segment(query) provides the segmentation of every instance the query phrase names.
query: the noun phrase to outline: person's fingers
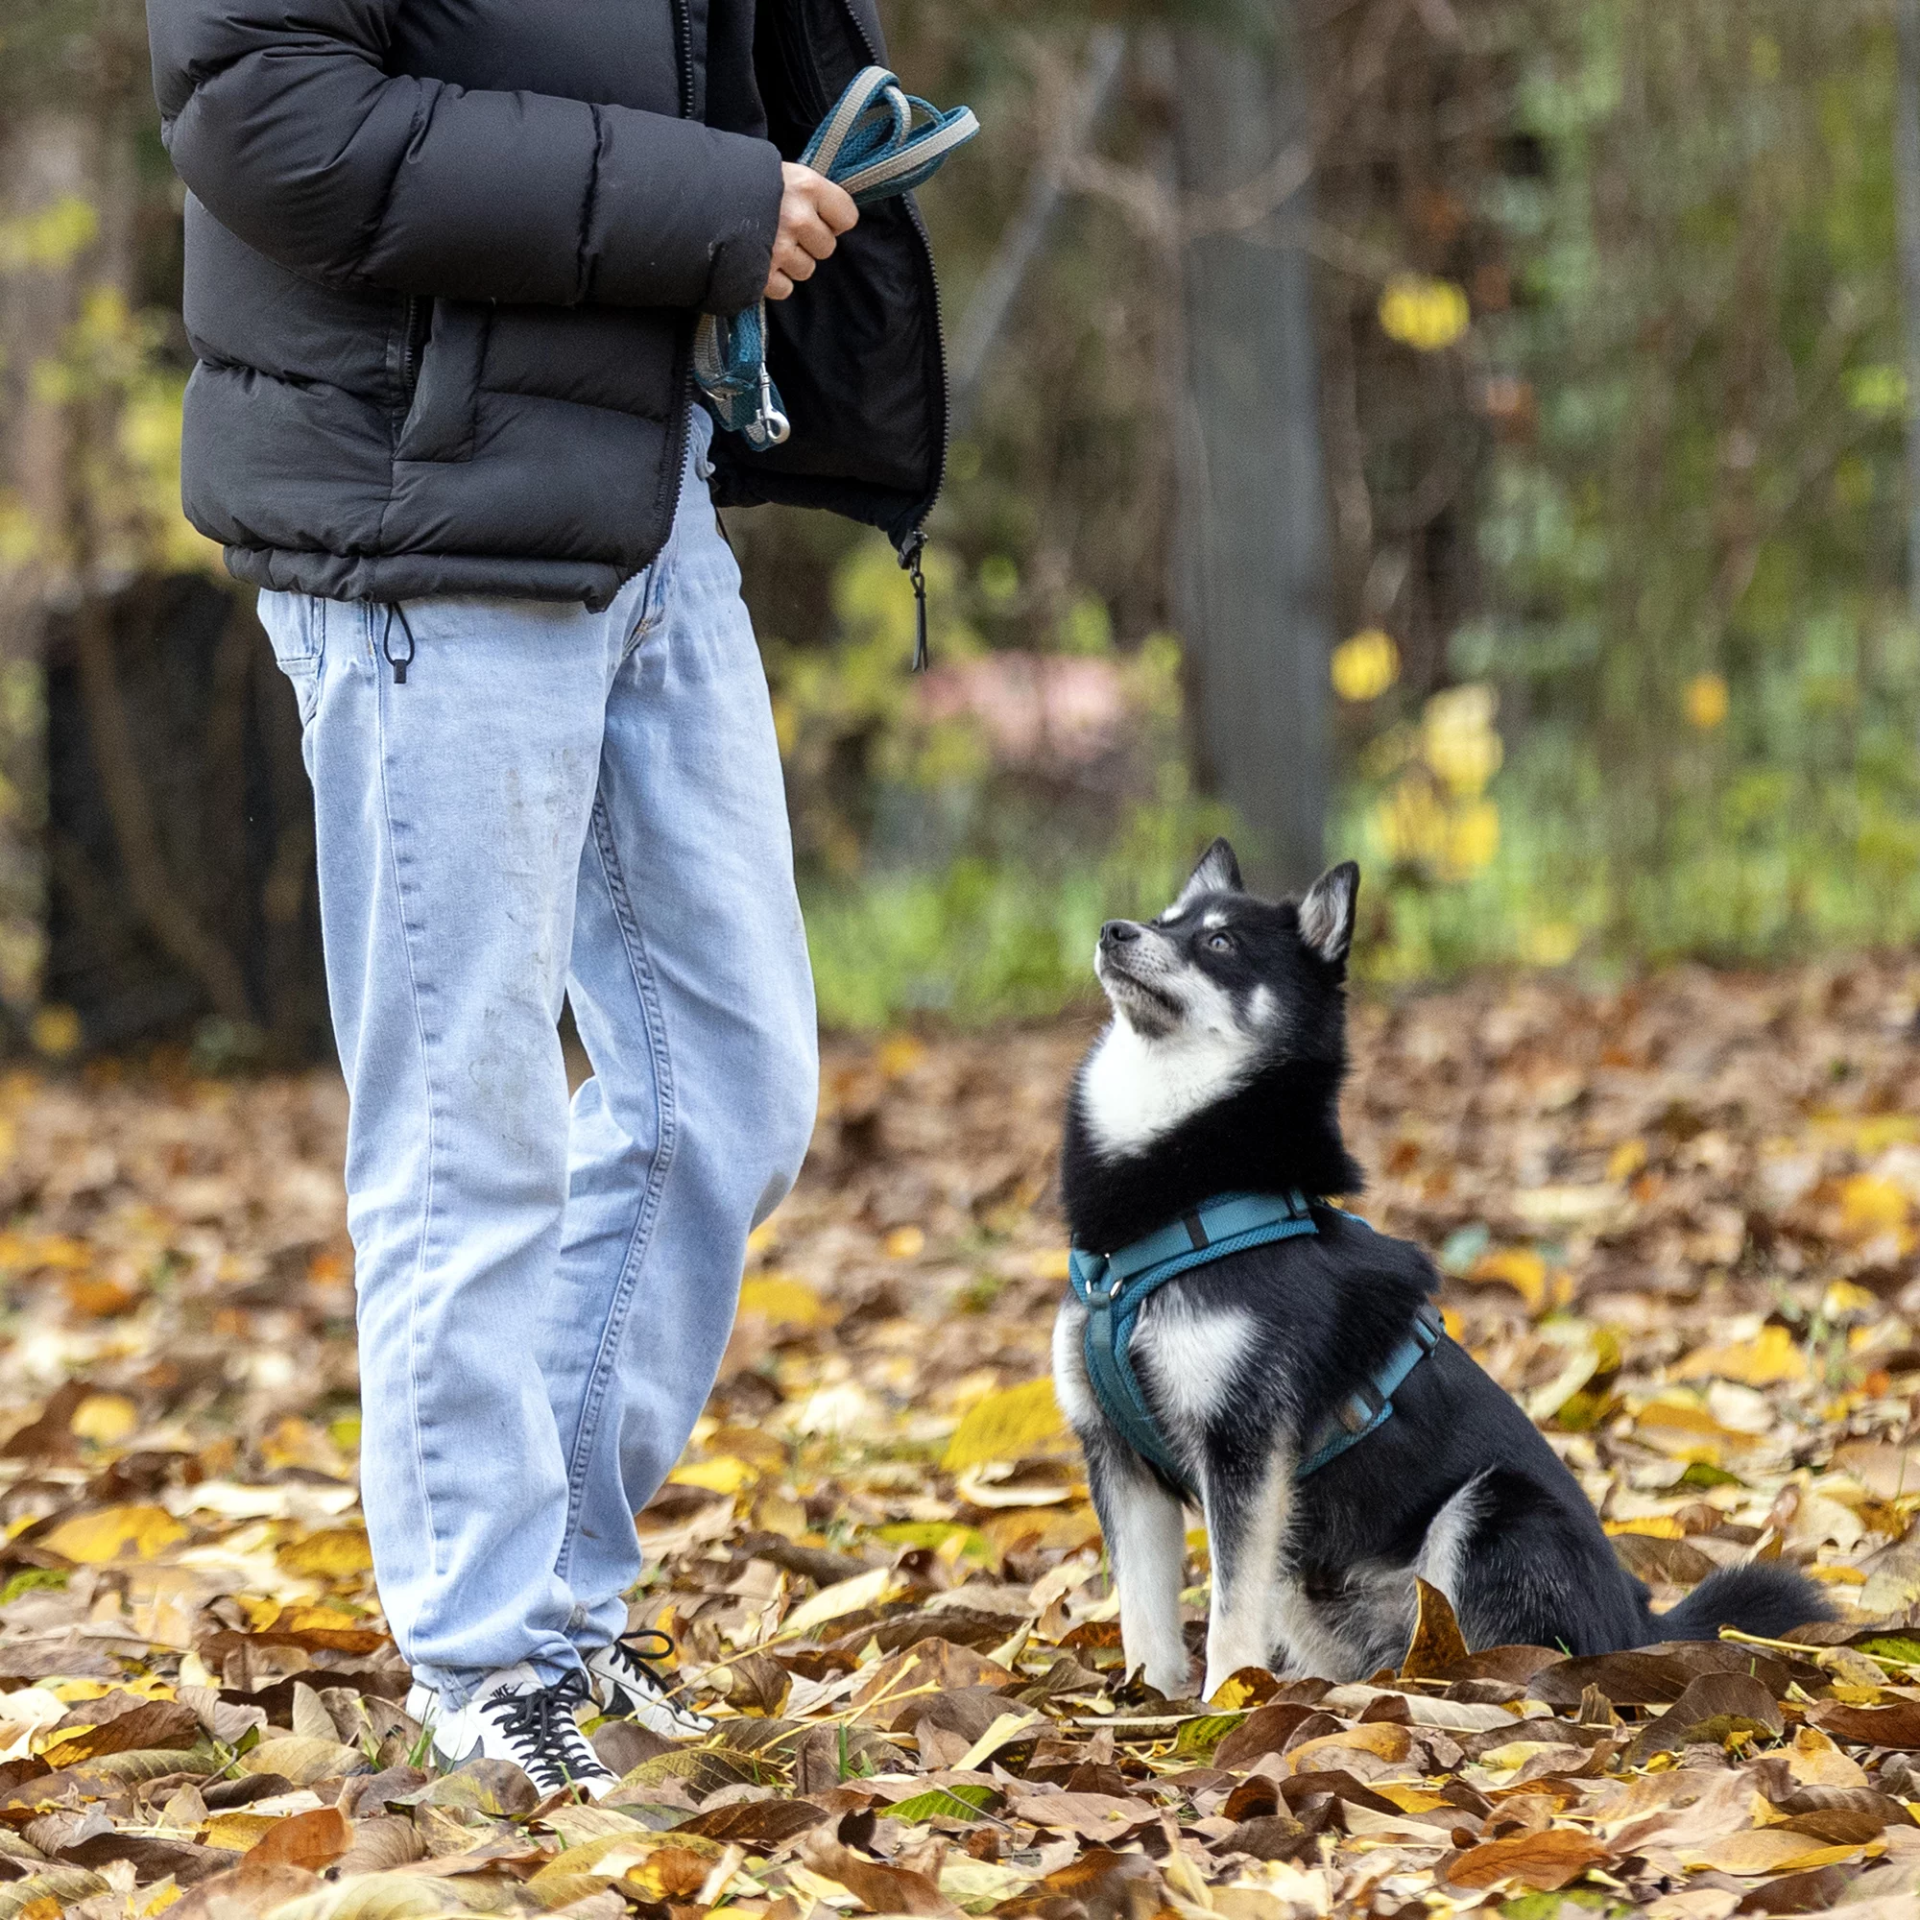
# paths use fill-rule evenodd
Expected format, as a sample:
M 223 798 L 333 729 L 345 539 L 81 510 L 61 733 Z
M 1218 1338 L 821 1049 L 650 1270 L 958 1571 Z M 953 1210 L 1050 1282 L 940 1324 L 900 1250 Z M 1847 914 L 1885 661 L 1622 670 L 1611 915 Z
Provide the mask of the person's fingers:
M 814 259 L 825 259 L 833 253 L 837 244 L 834 232 L 818 214 L 809 208 L 805 214 L 794 222 L 790 229 L 790 236 Z
M 788 237 L 782 236 L 775 246 L 772 264 L 794 282 L 804 281 L 812 276 L 816 268 L 816 261 L 804 248 Z
M 859 220 L 859 209 L 852 196 L 836 183 L 823 176 L 814 175 L 818 184 L 812 188 L 811 196 L 814 208 L 827 227 L 836 235 L 849 231 Z
M 791 296 L 794 289 L 794 283 L 786 274 L 776 268 L 771 271 L 764 293 L 764 298 L 775 301 L 784 300 Z

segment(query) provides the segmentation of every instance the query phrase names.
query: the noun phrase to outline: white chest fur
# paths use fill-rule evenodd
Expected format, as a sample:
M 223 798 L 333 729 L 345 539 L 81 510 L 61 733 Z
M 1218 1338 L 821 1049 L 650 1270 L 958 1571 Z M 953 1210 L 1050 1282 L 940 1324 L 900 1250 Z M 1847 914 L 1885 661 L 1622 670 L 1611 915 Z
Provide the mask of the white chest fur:
M 1134 1155 L 1179 1124 L 1234 1092 L 1252 1073 L 1260 1056 L 1256 1039 L 1233 1025 L 1185 1026 L 1168 1036 L 1148 1038 L 1123 1021 L 1115 1021 L 1104 1033 L 1083 1067 L 1080 1085 L 1083 1112 L 1096 1149 L 1108 1159 Z

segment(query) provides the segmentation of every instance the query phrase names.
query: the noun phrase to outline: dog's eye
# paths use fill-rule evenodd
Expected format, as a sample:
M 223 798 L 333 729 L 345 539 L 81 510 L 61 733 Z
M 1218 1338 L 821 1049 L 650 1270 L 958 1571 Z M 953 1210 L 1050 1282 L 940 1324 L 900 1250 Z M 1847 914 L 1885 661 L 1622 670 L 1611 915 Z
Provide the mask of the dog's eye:
M 1217 952 L 1227 952 L 1233 950 L 1234 942 L 1228 934 L 1216 931 L 1209 936 L 1206 943 L 1208 949 Z

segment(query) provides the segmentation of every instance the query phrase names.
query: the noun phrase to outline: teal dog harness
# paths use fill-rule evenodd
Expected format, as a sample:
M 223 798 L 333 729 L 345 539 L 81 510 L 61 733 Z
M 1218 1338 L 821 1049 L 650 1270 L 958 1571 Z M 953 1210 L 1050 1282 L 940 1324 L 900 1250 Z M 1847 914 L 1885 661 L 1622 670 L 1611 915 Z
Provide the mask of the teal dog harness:
M 976 117 L 966 106 L 943 112 L 917 97 L 907 95 L 892 72 L 874 65 L 859 72 L 803 151 L 800 162 L 842 186 L 861 208 L 916 188 L 980 130 Z M 704 316 L 696 329 L 694 375 L 721 428 L 742 434 L 753 451 L 762 452 L 787 440 L 790 426 L 766 363 L 766 304 L 764 300 L 732 317 Z
M 1257 1246 L 1318 1232 L 1304 1196 L 1295 1192 L 1284 1195 L 1230 1194 L 1217 1197 L 1165 1227 L 1104 1256 L 1075 1246 L 1070 1253 L 1070 1285 L 1087 1312 L 1082 1349 L 1090 1383 L 1101 1409 L 1128 1444 L 1198 1506 L 1200 1496 L 1154 1419 L 1129 1358 L 1141 1306 L 1155 1291 L 1184 1272 Z M 1393 1414 L 1392 1396 L 1437 1343 L 1443 1326 L 1435 1309 L 1422 1304 L 1409 1335 L 1367 1384 L 1348 1396 L 1313 1434 L 1305 1457 L 1295 1469 L 1296 1481 L 1316 1472 L 1383 1424 Z

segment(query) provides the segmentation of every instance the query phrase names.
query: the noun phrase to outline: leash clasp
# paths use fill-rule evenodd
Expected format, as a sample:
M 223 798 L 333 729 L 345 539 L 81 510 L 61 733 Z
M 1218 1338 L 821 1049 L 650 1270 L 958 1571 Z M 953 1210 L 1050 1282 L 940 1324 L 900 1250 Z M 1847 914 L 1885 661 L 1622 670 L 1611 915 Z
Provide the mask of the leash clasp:
M 759 423 L 761 432 L 769 446 L 776 446 L 786 441 L 790 434 L 790 421 L 775 403 L 770 373 L 763 358 L 759 368 Z

